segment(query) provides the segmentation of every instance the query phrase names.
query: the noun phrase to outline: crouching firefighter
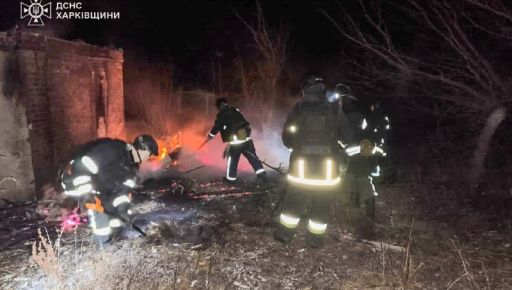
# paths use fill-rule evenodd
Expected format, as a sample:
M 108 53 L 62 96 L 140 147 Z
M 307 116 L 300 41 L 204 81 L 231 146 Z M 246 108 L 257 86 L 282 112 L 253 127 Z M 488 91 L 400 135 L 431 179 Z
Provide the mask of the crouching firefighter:
M 155 139 L 148 135 L 141 135 L 136 138 L 132 145 L 123 141 L 106 138 L 97 139 L 81 146 L 73 156 L 60 175 L 61 186 L 65 195 L 77 199 L 82 211 L 87 211 L 89 225 L 92 230 L 94 243 L 100 248 L 111 241 L 113 235 L 120 231 L 122 226 L 131 222 L 131 191 L 136 186 L 135 177 L 137 172 L 138 164 L 152 156 L 158 156 L 158 145 Z
M 239 161 L 241 155 L 244 155 L 254 170 L 258 179 L 264 183 L 267 183 L 267 176 L 261 161 L 257 156 L 253 141 L 252 142 L 250 124 L 243 116 L 238 108 L 229 105 L 227 99 L 223 98 L 216 99 L 216 106 L 219 111 L 216 118 L 214 125 L 208 134 L 208 140 L 211 140 L 220 132 L 223 143 L 229 143 L 224 155 L 227 160 L 227 168 L 224 180 L 230 183 L 236 182 L 237 177 L 237 169 Z
M 375 185 L 375 181 L 381 178 L 381 166 L 380 162 L 386 155 L 383 149 L 367 139 L 363 139 L 359 144 L 347 147 L 345 150 L 348 156 L 348 164 L 347 171 L 344 182 L 344 194 L 349 195 L 345 198 L 350 203 L 352 214 L 352 220 L 356 229 L 356 235 L 365 238 L 372 239 L 374 234 L 375 210 L 375 200 L 378 195 Z
M 284 145 L 289 148 L 291 152 L 288 178 L 288 186 L 282 206 L 282 210 L 279 216 L 279 223 L 274 235 L 275 239 L 284 243 L 290 242 L 294 236 L 305 208 L 310 207 L 307 224 L 308 233 L 305 240 L 308 246 L 316 248 L 323 246 L 323 237 L 326 232 L 328 221 L 331 213 L 330 208 L 340 183 L 338 160 L 339 150 L 338 142 L 349 132 L 344 132 L 339 119 L 340 115 L 332 109 L 326 99 L 325 92 L 326 86 L 322 77 L 312 76 L 306 79 L 302 87 L 304 100 L 300 101 L 288 116 L 283 129 L 282 137 Z

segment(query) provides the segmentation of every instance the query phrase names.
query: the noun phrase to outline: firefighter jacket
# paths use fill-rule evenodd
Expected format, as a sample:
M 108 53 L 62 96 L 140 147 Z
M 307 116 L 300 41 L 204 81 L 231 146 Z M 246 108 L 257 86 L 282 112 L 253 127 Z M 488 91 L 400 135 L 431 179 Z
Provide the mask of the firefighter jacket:
M 220 132 L 222 140 L 225 143 L 229 142 L 234 144 L 247 141 L 251 138 L 250 135 L 251 133 L 250 124 L 241 113 L 239 109 L 231 106 L 227 105 L 218 112 L 214 125 L 208 134 L 213 137 Z
M 353 111 L 346 113 L 347 118 L 350 125 L 352 129 L 353 133 L 354 140 L 361 140 L 365 138 L 367 138 L 365 129 L 365 118 L 363 114 L 357 111 Z
M 288 116 L 283 129 L 282 138 L 284 145 L 292 151 L 290 158 L 290 163 L 288 179 L 291 183 L 307 186 L 324 187 L 328 188 L 337 185 L 340 180 L 338 169 L 338 155 L 341 148 L 337 142 L 346 142 L 352 138 L 351 133 L 351 129 L 345 116 L 342 112 L 337 112 L 325 102 L 314 102 L 302 101 L 296 105 L 294 109 Z
M 102 138 L 85 144 L 79 148 L 61 174 L 61 185 L 66 195 L 79 199 L 80 201 L 91 202 L 91 200 L 100 200 L 95 203 L 101 202 L 101 206 L 105 211 L 113 213 L 118 212 L 120 208 L 126 208 L 126 204 L 131 202 L 128 193 L 135 185 L 135 177 L 137 169 L 137 165 L 134 161 L 130 151 L 132 147 L 123 141 L 106 138 Z
M 365 137 L 370 139 L 372 141 L 381 146 L 388 143 L 391 127 L 389 118 L 383 110 L 379 108 L 372 112 L 369 112 L 367 116 L 363 121 L 361 125 L 364 129 L 365 133 Z
M 359 194 L 358 200 L 363 202 L 378 195 L 375 187 L 374 180 L 379 180 L 381 177 L 381 168 L 379 162 L 383 159 L 379 156 L 384 156 L 385 152 L 379 147 L 372 144 L 373 143 L 366 139 L 361 141 L 359 145 L 348 146 L 345 150 L 349 158 L 344 184 L 343 196 L 345 201 L 350 200 L 350 194 L 355 193 Z
M 352 146 L 348 146 L 345 150 L 349 158 L 347 169 L 347 174 L 352 174 L 357 177 L 366 177 L 370 176 L 375 177 L 380 177 L 380 168 L 379 161 L 381 160 L 380 156 L 385 156 L 386 154 L 383 149 L 377 146 L 373 145 L 368 140 L 364 140 L 358 145 Z

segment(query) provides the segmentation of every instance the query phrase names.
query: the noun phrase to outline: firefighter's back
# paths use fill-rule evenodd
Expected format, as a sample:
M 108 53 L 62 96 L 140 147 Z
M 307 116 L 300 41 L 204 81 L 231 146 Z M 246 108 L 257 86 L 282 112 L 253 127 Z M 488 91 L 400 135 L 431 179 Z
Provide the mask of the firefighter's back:
M 338 175 L 336 160 L 336 145 L 339 138 L 336 121 L 336 116 L 326 102 L 309 102 L 305 101 L 298 104 L 297 105 L 291 115 L 288 126 L 295 126 L 291 144 L 293 150 L 290 157 L 290 177 L 291 181 L 310 183 L 327 184 L 336 183 Z M 283 135 L 284 139 L 290 139 Z
M 135 174 L 133 161 L 128 150 L 127 143 L 121 140 L 106 138 L 100 138 L 84 144 L 80 146 L 72 156 L 71 161 L 72 163 L 70 172 L 72 176 L 91 176 L 94 182 L 95 188 L 100 191 L 107 193 L 124 182 L 128 176 Z

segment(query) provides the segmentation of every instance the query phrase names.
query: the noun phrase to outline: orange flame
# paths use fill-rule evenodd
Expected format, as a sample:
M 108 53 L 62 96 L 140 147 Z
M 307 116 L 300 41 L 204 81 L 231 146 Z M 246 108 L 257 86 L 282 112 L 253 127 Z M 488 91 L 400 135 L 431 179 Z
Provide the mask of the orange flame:
M 159 154 L 158 160 L 163 160 L 168 154 L 168 150 L 165 146 L 161 151 L 160 156 Z

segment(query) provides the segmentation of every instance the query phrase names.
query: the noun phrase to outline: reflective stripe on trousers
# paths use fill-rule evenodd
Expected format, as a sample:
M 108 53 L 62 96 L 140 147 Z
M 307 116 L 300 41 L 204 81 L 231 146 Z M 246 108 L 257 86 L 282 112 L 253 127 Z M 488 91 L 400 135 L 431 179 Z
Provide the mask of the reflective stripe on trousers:
M 289 215 L 282 213 L 281 212 L 280 219 L 280 223 L 287 228 L 292 229 L 296 228 L 300 221 L 300 218 L 299 218 Z
M 308 231 L 314 234 L 321 235 L 325 233 L 326 232 L 327 224 L 325 223 L 314 222 L 311 218 L 308 223 Z

